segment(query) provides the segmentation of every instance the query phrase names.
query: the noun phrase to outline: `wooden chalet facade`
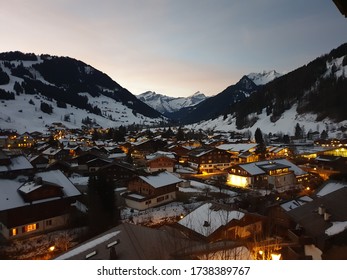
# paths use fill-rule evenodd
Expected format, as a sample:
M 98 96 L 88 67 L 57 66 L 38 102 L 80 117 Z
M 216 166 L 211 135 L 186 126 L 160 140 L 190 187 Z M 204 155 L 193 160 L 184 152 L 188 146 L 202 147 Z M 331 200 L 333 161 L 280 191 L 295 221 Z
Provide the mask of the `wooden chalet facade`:
M 216 203 L 209 202 L 200 206 L 187 215 L 176 224 L 176 227 L 187 234 L 190 238 L 211 243 L 223 240 L 244 240 L 263 232 L 266 222 L 266 217 L 257 214 L 253 214 L 233 209 L 229 206 Z
M 143 176 L 138 176 L 130 180 L 128 184 L 128 192 L 124 195 L 125 201 L 128 207 L 139 210 L 143 210 L 164 204 L 171 202 L 176 200 L 176 194 L 178 190 L 177 184 L 181 182 L 182 180 L 174 175 L 166 171 L 160 173 Z
M 21 183 L 16 180 L 0 179 L 0 232 L 5 239 L 10 240 L 21 238 L 34 234 L 38 234 L 67 226 L 72 213 L 77 210 L 71 204 L 75 202 L 81 193 L 77 189 L 59 169 L 54 171 L 42 172 L 36 174 L 34 180 L 26 183 Z
M 230 159 L 230 155 L 225 151 L 215 148 L 197 148 L 188 153 L 188 165 L 192 168 L 200 173 L 211 173 L 217 170 L 221 170 L 229 168 L 231 166 Z
M 245 164 L 240 164 L 232 167 L 229 171 L 227 182 L 232 186 L 244 188 L 256 188 L 274 190 L 281 192 L 298 187 L 299 181 L 307 173 L 285 159 L 280 160 L 262 161 Z
M 104 177 L 108 182 L 112 182 L 115 188 L 120 187 L 127 187 L 128 183 L 128 181 L 137 176 L 137 173 L 135 168 L 130 164 L 126 162 L 120 161 L 115 161 L 111 163 L 103 166 L 99 168 L 96 172 L 96 174 L 97 174 Z
M 176 158 L 175 154 L 168 152 L 158 151 L 158 152 L 146 156 L 146 166 L 148 170 L 148 172 L 154 172 L 162 170 L 165 170 L 173 173 L 176 162 Z

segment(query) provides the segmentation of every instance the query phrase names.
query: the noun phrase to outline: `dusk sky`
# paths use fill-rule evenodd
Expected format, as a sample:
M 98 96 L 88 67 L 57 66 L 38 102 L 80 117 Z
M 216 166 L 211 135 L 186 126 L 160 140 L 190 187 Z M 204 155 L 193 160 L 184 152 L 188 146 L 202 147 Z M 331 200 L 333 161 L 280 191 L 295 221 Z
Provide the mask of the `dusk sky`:
M 189 96 L 199 90 L 207 95 L 215 95 L 236 82 L 244 75 L 265 70 L 275 70 L 282 73 L 292 71 L 347 41 L 347 19 L 339 11 L 332 0 L 163 0 L 30 0 L 0 0 L 0 52 L 17 51 L 73 57 L 84 62 L 107 74 L 114 80 L 134 94 L 139 94 L 149 90 L 171 96 Z

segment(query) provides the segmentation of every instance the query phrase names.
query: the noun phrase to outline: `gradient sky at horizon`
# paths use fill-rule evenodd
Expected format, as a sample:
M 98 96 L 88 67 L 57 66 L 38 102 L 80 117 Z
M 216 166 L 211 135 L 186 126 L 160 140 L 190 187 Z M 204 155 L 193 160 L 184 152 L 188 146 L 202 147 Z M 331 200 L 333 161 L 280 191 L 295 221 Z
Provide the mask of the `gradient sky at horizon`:
M 326 53 L 347 41 L 347 19 L 339 11 L 331 0 L 172 0 L 57 0 L 53 1 L 37 0 L 0 0 L 0 52 L 17 51 L 72 57 L 82 61 L 109 75 L 111 78 L 134 94 L 139 94 L 149 90 L 169 96 L 189 96 L 199 90 L 207 95 L 215 95 L 236 82 L 245 74 L 267 70 L 275 70 L 283 73 L 291 71 Z

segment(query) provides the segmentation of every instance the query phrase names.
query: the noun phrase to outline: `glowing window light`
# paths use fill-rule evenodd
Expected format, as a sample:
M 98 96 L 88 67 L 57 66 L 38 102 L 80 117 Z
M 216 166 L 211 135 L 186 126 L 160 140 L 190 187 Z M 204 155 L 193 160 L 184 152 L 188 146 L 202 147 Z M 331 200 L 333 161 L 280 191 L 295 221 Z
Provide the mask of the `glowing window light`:
M 229 183 L 234 186 L 242 187 L 246 187 L 248 184 L 247 177 L 238 176 L 233 174 L 230 174 L 229 177 Z

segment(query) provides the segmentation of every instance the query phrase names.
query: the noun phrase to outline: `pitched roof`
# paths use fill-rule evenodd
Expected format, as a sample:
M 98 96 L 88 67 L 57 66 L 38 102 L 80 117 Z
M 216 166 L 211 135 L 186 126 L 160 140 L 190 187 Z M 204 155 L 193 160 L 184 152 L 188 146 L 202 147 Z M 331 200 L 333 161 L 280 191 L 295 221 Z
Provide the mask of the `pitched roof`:
M 30 191 L 30 185 L 28 185 L 28 188 L 22 183 L 16 180 L 0 179 L 0 211 L 3 211 L 29 205 L 30 203 L 25 202 L 19 191 L 18 191 L 22 185 L 24 191 Z M 49 182 L 56 185 L 63 187 L 63 191 L 66 197 L 71 197 L 80 195 L 80 193 L 76 187 L 72 183 L 60 170 L 53 170 L 46 172 L 40 172 L 36 174 L 36 177 L 41 177 L 43 181 Z M 34 203 L 39 203 L 47 200 L 42 200 L 41 201 L 37 201 Z M 59 197 L 55 199 L 60 199 Z
M 301 206 L 287 212 L 290 217 L 297 223 L 303 227 L 308 234 L 312 237 L 320 237 L 325 236 L 325 231 L 333 225 L 333 222 L 343 222 L 347 221 L 347 188 L 340 188 L 340 189 L 320 197 L 315 198 L 311 201 Z M 330 216 L 329 220 L 324 220 L 324 215 L 320 215 L 318 209 L 322 204 Z
M 128 223 L 123 223 L 77 246 L 71 250 L 57 257 L 56 260 L 64 260 L 68 259 L 73 260 L 81 260 L 86 259 L 86 256 L 92 252 L 97 252 L 89 259 L 100 260 L 106 260 L 110 259 L 110 249 L 115 243 L 114 247 L 117 253 L 117 259 L 124 260 L 165 260 L 172 259 L 172 257 L 175 252 L 190 245 L 195 245 L 200 243 L 185 238 L 177 232 L 173 233 L 164 230 L 156 229 Z
M 25 156 L 18 156 L 14 157 L 11 157 L 10 159 L 11 163 L 8 165 L 0 165 L 0 172 L 6 172 L 22 170 L 33 169 L 33 166 Z
M 211 203 L 205 203 L 187 215 L 177 223 L 181 225 L 206 237 L 210 236 L 213 233 L 222 226 L 224 226 L 234 219 L 239 220 L 243 218 L 245 214 L 242 212 L 235 210 L 230 210 L 220 207 L 215 207 L 215 204 Z
M 255 176 L 256 175 L 265 174 L 266 169 L 267 170 L 271 170 L 275 169 L 288 167 L 290 169 L 289 170 L 293 171 L 296 176 L 300 176 L 308 173 L 288 160 L 286 159 L 273 159 L 275 160 L 267 161 L 262 161 L 254 162 L 243 164 L 239 164 L 240 167 L 246 171 L 251 175 Z
M 182 181 L 182 179 L 181 179 L 169 172 L 165 171 L 166 172 L 162 172 L 156 175 L 140 176 L 139 177 L 144 181 L 150 185 L 155 188 L 159 188 L 165 186 L 178 183 Z

